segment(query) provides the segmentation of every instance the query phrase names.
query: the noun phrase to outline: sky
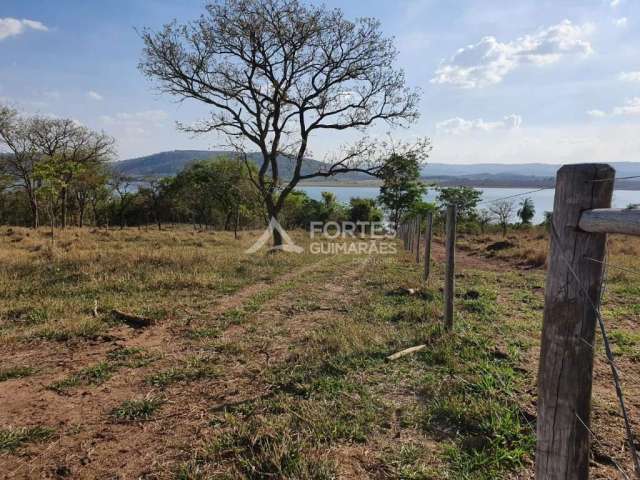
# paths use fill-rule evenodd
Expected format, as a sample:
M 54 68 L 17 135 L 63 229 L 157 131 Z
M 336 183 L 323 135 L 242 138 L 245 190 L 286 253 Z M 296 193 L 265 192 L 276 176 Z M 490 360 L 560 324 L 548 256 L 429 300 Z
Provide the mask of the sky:
M 474 0 L 356 0 L 342 1 L 328 0 L 326 6 L 342 8 L 348 18 L 373 17 L 380 19 L 384 34 L 394 38 L 399 54 L 396 65 L 405 70 L 408 86 L 421 88 L 420 119 L 409 129 L 391 132 L 396 139 L 430 136 L 433 146 L 429 161 L 441 163 L 555 163 L 640 161 L 640 0 Z M 93 129 L 103 130 L 117 139 L 118 158 L 125 159 L 173 149 L 217 149 L 221 142 L 214 134 L 195 138 L 176 129 L 176 121 L 191 123 L 206 116 L 207 108 L 194 102 L 183 102 L 159 93 L 137 68 L 143 46 L 137 31 L 148 26 L 154 30 L 174 19 L 186 23 L 202 14 L 204 2 L 197 0 L 112 0 L 99 2 L 80 0 L 0 0 L 0 102 L 10 104 L 27 113 L 72 118 Z M 355 138 L 353 134 L 320 136 L 311 140 L 311 155 L 320 160 Z M 372 132 L 382 136 L 389 128 L 380 124 Z

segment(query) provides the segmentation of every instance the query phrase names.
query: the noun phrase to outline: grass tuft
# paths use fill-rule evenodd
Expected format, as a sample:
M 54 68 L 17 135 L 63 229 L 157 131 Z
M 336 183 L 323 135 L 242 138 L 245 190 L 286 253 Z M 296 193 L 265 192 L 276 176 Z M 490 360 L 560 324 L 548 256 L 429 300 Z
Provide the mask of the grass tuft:
M 19 367 L 0 368 L 0 383 L 7 380 L 21 378 L 29 376 L 35 373 L 37 371 L 33 368 L 29 367 L 25 367 L 17 366 Z
M 162 400 L 154 398 L 145 398 L 147 399 L 135 400 L 129 400 L 125 401 L 120 405 L 112 410 L 110 414 L 111 419 L 116 423 L 126 423 L 150 420 L 158 409 L 160 408 L 163 402 Z
M 203 358 L 197 357 L 189 360 L 181 366 L 171 368 L 167 370 L 151 375 L 147 378 L 147 382 L 153 386 L 163 388 L 178 382 L 188 382 L 217 377 L 219 374 L 219 370 L 210 358 Z
M 73 387 L 93 385 L 99 385 L 110 379 L 115 369 L 114 365 L 107 362 L 102 362 L 86 368 L 66 378 L 53 383 L 47 387 L 53 390 L 62 393 Z
M 13 452 L 24 444 L 29 443 L 42 442 L 52 437 L 54 430 L 47 427 L 37 426 L 28 428 L 27 427 L 8 429 L 0 429 L 0 451 L 4 451 Z

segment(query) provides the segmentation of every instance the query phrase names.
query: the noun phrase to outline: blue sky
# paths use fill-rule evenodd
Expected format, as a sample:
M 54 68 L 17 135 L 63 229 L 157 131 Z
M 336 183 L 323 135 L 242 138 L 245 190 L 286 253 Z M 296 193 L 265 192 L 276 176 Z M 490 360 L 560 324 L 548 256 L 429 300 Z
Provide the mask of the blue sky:
M 326 4 L 343 8 L 348 17 L 371 16 L 379 18 L 386 35 L 394 37 L 400 53 L 398 64 L 406 71 L 408 84 L 422 88 L 421 119 L 412 129 L 393 133 L 397 137 L 430 136 L 434 144 L 431 161 L 457 163 L 497 162 L 502 163 L 543 162 L 640 161 L 640 4 L 639 0 L 473 1 L 408 0 L 395 2 L 374 0 L 330 1 Z M 215 136 L 192 138 L 174 128 L 177 120 L 193 122 L 207 113 L 199 104 L 182 103 L 158 94 L 136 68 L 142 46 L 134 28 L 157 27 L 171 20 L 187 21 L 199 16 L 204 2 L 185 0 L 112 0 L 100 2 L 82 0 L 2 0 L 0 7 L 0 101 L 8 102 L 27 112 L 69 117 L 117 137 L 119 158 L 128 158 L 170 149 L 215 148 L 219 143 Z M 311 146 L 314 156 L 321 158 L 354 136 L 348 135 L 315 138 Z M 380 126 L 374 133 L 384 134 L 386 127 Z

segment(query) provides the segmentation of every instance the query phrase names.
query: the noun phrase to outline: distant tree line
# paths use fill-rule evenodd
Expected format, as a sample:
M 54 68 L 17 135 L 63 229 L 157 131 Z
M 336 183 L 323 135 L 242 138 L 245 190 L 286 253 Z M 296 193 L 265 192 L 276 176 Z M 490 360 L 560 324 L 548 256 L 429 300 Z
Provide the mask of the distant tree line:
M 70 119 L 63 119 L 22 115 L 10 107 L 0 107 L 0 224 L 38 227 L 45 224 L 53 228 L 90 225 L 99 227 L 112 226 L 118 227 L 154 225 L 161 230 L 166 223 L 192 224 L 195 228 L 237 231 L 242 228 L 261 228 L 268 219 L 268 212 L 260 191 L 251 179 L 257 175 L 257 167 L 238 158 L 222 158 L 193 162 L 174 177 L 140 179 L 129 177 L 118 172 L 110 162 L 114 155 L 114 140 L 106 134 L 92 131 Z M 347 205 L 339 203 L 333 194 L 324 191 L 322 200 L 313 200 L 302 191 L 293 191 L 283 206 L 281 221 L 286 228 L 308 228 L 311 221 L 380 221 L 384 216 L 374 200 L 354 198 Z
M 110 161 L 114 155 L 114 139 L 105 134 L 93 131 L 71 120 L 37 116 L 27 117 L 8 107 L 0 107 L 0 216 L 1 224 L 60 227 L 89 225 L 118 227 L 154 225 L 161 230 L 166 223 L 190 224 L 199 229 L 233 230 L 263 227 L 271 217 L 262 192 L 254 182 L 259 168 L 238 156 L 193 162 L 174 177 L 135 179 L 117 172 Z M 487 208 L 479 208 L 482 192 L 469 187 L 439 187 L 435 203 L 424 202 L 427 186 L 419 178 L 421 156 L 411 152 L 390 154 L 378 175 L 384 182 L 377 199 L 352 198 L 348 204 L 339 203 L 333 193 L 323 191 L 321 200 L 314 200 L 300 190 L 293 190 L 284 201 L 278 220 L 286 228 L 308 228 L 311 222 L 382 221 L 385 217 L 393 227 L 411 218 L 434 212 L 436 224 L 443 222 L 443 213 L 447 205 L 456 204 L 461 231 L 483 232 L 491 224 L 497 224 L 505 235 L 516 214 L 520 219 L 519 225 L 529 225 L 535 213 L 533 203 L 526 197 L 517 211 L 514 202 L 506 200 L 490 203 Z
M 72 218 L 80 225 L 84 223 L 88 207 L 95 201 L 96 189 L 106 181 L 104 165 L 114 154 L 114 139 L 103 133 L 90 130 L 71 119 L 52 118 L 43 116 L 24 116 L 11 107 L 0 106 L 0 147 L 3 154 L 0 160 L 0 220 L 4 223 L 29 224 L 37 229 L 44 217 L 52 226 L 55 222 L 64 228 Z

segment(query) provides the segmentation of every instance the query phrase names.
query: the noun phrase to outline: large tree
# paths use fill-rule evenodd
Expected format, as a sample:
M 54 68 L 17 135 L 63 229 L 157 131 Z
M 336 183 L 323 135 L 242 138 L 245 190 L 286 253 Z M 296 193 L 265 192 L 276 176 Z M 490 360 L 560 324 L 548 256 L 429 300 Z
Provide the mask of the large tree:
M 76 185 L 76 177 L 97 169 L 113 155 L 114 139 L 103 133 L 93 131 L 70 119 L 63 119 L 38 116 L 23 116 L 11 107 L 0 106 L 0 146 L 9 152 L 3 156 L 0 165 L 2 171 L 13 179 L 16 185 L 24 190 L 28 199 L 32 215 L 32 225 L 37 228 L 39 223 L 38 189 L 46 177 L 48 183 L 47 192 L 51 196 L 51 185 L 55 184 L 59 186 L 62 226 L 66 226 L 69 197 L 69 189 Z
M 405 213 L 406 213 L 419 203 L 427 189 L 426 185 L 420 180 L 420 160 L 414 155 L 403 155 L 393 154 L 381 169 L 380 175 L 383 180 L 383 182 L 378 199 L 384 206 L 390 215 L 390 219 L 394 225 L 396 231 L 399 223 Z
M 489 207 L 489 210 L 496 220 L 502 229 L 502 233 L 503 237 L 506 237 L 508 227 L 512 216 L 514 212 L 514 205 L 513 201 L 507 200 L 493 202 Z
M 0 146 L 9 153 L 1 157 L 0 164 L 0 172 L 12 179 L 16 187 L 23 189 L 28 199 L 31 212 L 31 223 L 34 228 L 39 227 L 39 209 L 37 193 L 39 182 L 35 175 L 34 170 L 40 157 L 32 135 L 33 131 L 29 120 L 23 117 L 13 108 L 0 105 Z
M 482 195 L 482 191 L 477 190 L 471 187 L 463 186 L 457 187 L 440 187 L 437 199 L 443 208 L 445 208 L 450 205 L 455 205 L 457 209 L 457 216 L 462 219 L 467 220 L 473 218 L 475 215 L 475 209 L 480 201 Z
M 350 172 L 378 173 L 388 155 L 382 154 L 378 145 L 364 137 L 332 158 L 316 171 L 303 172 L 302 165 L 313 135 L 318 132 L 335 132 L 351 129 L 365 130 L 380 121 L 393 125 L 408 125 L 417 118 L 418 93 L 406 87 L 403 71 L 394 68 L 397 52 L 390 39 L 383 37 L 378 20 L 367 18 L 348 21 L 340 10 L 306 4 L 296 0 L 220 0 L 206 5 L 206 13 L 196 21 L 183 25 L 173 22 L 156 32 L 145 30 L 142 35 L 145 45 L 140 66 L 142 72 L 157 83 L 160 90 L 182 99 L 193 99 L 210 106 L 210 117 L 195 125 L 180 127 L 195 133 L 217 132 L 240 154 L 257 149 L 262 157 L 257 174 L 253 181 L 260 192 L 269 216 L 277 218 L 289 194 L 301 180 Z M 293 162 L 293 176 L 289 179 L 280 178 L 278 160 Z M 278 246 L 282 240 L 276 230 L 273 242 Z M 418 142 L 417 149 L 425 146 L 424 142 Z
M 521 220 L 522 225 L 531 225 L 531 221 L 535 215 L 535 206 L 531 198 L 528 197 L 521 201 L 520 206 L 517 212 L 518 216 Z
M 31 129 L 31 134 L 35 146 L 38 151 L 50 163 L 53 159 L 54 167 L 51 171 L 57 173 L 60 186 L 61 222 L 62 228 L 66 227 L 68 219 L 69 190 L 73 187 L 76 178 L 93 171 L 97 171 L 113 156 L 115 140 L 103 132 L 93 131 L 71 119 L 63 119 L 43 117 L 34 117 L 30 119 Z

